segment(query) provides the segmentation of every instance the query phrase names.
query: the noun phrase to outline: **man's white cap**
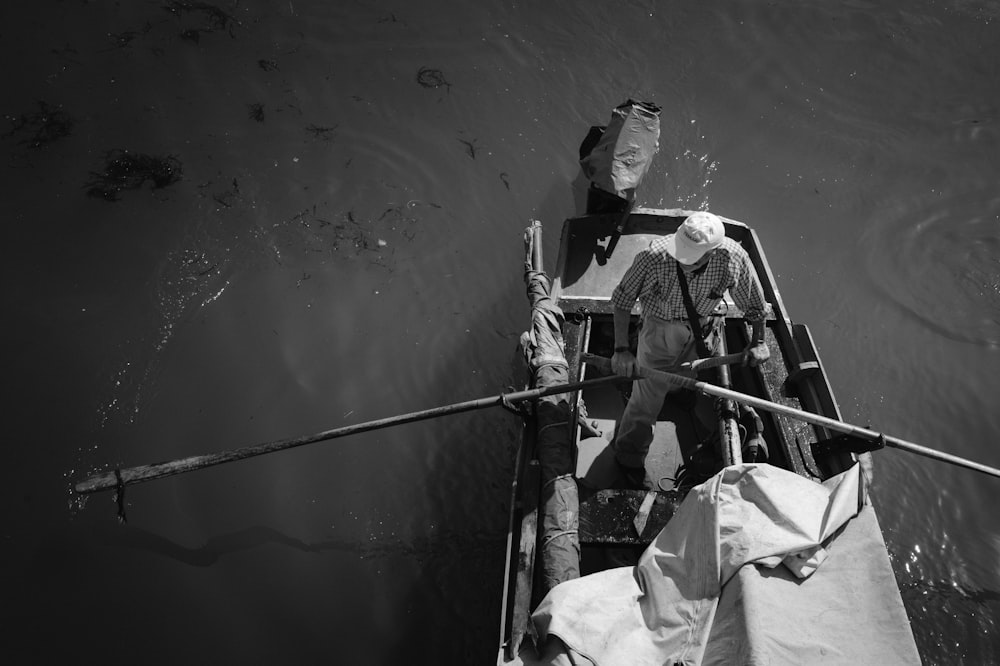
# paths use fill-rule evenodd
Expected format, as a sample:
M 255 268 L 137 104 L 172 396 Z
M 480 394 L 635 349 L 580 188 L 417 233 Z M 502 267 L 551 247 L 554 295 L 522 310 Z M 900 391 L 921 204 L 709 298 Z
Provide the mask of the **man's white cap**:
M 722 221 L 716 215 L 706 212 L 695 212 L 685 219 L 675 234 L 668 235 L 665 240 L 667 252 L 679 262 L 687 265 L 695 263 L 707 252 L 720 246 L 725 236 L 725 231 Z

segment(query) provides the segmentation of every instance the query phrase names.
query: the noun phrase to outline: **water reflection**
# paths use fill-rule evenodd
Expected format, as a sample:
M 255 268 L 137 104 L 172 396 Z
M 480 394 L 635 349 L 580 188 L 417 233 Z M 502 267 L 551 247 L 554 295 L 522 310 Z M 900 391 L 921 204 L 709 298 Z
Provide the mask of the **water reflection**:
M 201 546 L 186 546 L 153 531 L 137 527 L 126 529 L 105 529 L 100 532 L 103 543 L 150 552 L 188 566 L 207 567 L 217 564 L 225 557 L 267 545 L 276 545 L 303 553 L 321 553 L 333 551 L 353 554 L 362 560 L 395 557 L 406 557 L 425 564 L 447 551 L 484 556 L 495 548 L 503 549 L 499 536 L 448 530 L 410 540 L 383 536 L 364 539 L 324 539 L 308 542 L 267 526 L 256 525 L 227 533 L 210 536 Z

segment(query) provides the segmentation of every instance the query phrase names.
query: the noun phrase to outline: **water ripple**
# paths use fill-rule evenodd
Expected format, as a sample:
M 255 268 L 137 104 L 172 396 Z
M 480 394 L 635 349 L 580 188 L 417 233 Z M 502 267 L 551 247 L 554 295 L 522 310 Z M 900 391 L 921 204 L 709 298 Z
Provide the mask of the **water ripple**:
M 863 232 L 865 268 L 871 288 L 927 328 L 950 339 L 993 349 L 1000 347 L 1000 198 L 992 192 L 954 192 L 947 195 L 933 193 L 901 204 Z

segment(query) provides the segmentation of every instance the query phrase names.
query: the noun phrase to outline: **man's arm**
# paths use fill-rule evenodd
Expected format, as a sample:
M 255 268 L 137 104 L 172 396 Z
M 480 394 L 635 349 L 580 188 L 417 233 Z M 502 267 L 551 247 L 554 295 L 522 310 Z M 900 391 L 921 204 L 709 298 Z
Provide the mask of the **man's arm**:
M 615 342 L 615 350 L 621 349 L 624 351 L 615 351 L 612 357 L 612 368 L 616 374 L 626 377 L 634 377 L 638 371 L 637 360 L 629 348 L 629 327 L 632 309 L 645 284 L 650 265 L 650 253 L 648 249 L 638 253 L 616 288 L 612 292 L 611 302 L 613 307 L 613 315 Z
M 743 366 L 755 367 L 769 358 L 769 351 L 764 338 L 766 314 L 769 309 L 759 280 L 748 255 L 740 248 L 738 255 L 739 267 L 735 282 L 730 291 L 737 306 L 743 310 L 752 327 L 750 339 L 743 351 Z

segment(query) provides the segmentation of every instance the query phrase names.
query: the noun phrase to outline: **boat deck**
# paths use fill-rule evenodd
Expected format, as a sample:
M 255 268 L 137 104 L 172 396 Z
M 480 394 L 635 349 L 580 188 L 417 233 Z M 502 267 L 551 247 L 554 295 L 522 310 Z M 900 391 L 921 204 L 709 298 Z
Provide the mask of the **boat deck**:
M 580 490 L 580 545 L 616 545 L 645 546 L 666 523 L 684 495 L 675 488 L 679 468 L 688 462 L 695 447 L 717 430 L 716 408 L 712 399 L 697 395 L 693 406 L 667 397 L 654 431 L 654 440 L 646 460 L 647 487 L 658 491 L 641 534 L 636 531 L 633 520 L 647 494 L 642 490 L 628 490 L 618 474 L 609 445 L 627 399 L 622 388 L 604 386 L 582 392 L 586 420 L 600 435 L 577 434 L 578 457 L 577 474 Z M 594 369 L 578 362 L 582 352 L 610 357 L 614 339 L 610 293 L 629 267 L 635 255 L 656 238 L 674 230 L 686 215 L 685 211 L 638 211 L 631 215 L 616 248 L 609 259 L 603 252 L 613 218 L 594 216 L 576 219 L 564 227 L 552 294 L 568 317 L 564 330 L 572 380 L 595 377 Z M 747 336 L 741 313 L 727 293 L 718 311 L 727 315 L 727 342 L 732 349 L 743 349 Z M 755 240 L 748 226 L 726 219 L 727 235 L 741 243 Z M 732 370 L 744 384 L 767 385 L 767 380 L 761 372 Z M 768 335 L 773 357 L 780 365 L 784 355 L 774 334 Z M 790 421 L 784 426 L 792 432 L 812 427 Z M 780 296 L 772 289 L 766 296 L 779 304 L 775 311 L 781 313 Z M 785 382 L 788 375 L 777 372 L 771 383 Z M 708 371 L 700 379 L 714 380 L 716 371 Z M 633 312 L 633 327 L 638 323 L 638 310 Z M 813 469 L 811 476 L 819 476 L 819 470 Z M 802 406 L 798 400 L 791 399 L 796 407 Z

